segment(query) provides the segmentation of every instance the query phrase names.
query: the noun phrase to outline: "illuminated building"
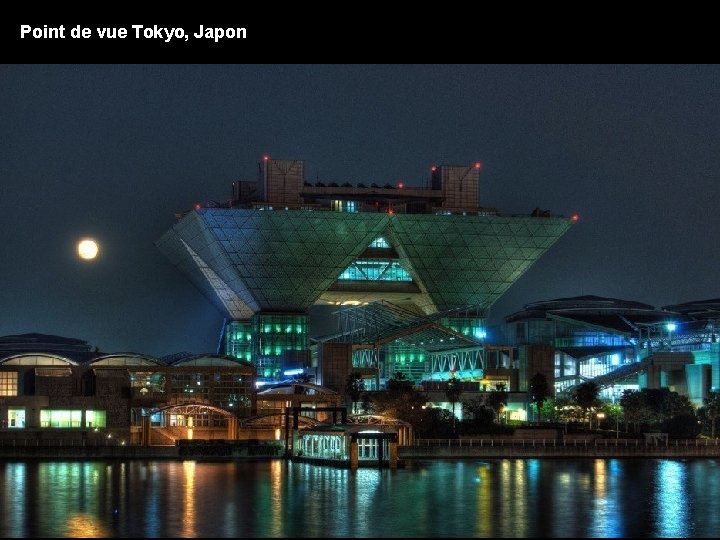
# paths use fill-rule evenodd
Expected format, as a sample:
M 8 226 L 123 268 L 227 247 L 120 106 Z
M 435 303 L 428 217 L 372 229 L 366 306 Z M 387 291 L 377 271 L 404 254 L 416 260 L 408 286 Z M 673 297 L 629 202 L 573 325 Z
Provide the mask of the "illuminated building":
M 720 345 L 718 341 L 720 314 L 720 300 L 699 301 L 656 308 L 645 303 L 595 296 L 582 296 L 530 303 L 523 310 L 507 316 L 503 334 L 497 338 L 515 347 L 519 366 L 529 372 L 543 372 L 559 393 L 565 392 L 585 380 L 594 380 L 600 385 L 603 399 L 618 400 L 624 390 L 665 387 L 688 396 L 696 406 L 701 406 L 709 391 L 720 389 Z
M 342 358 L 334 375 L 326 372 L 331 363 L 321 351 L 317 363 L 311 358 L 308 331 L 308 310 L 315 305 L 362 306 L 385 301 L 416 317 L 444 314 L 433 322 L 435 329 L 463 342 L 463 348 L 483 348 L 486 311 L 578 218 L 552 217 L 546 212 L 507 216 L 480 204 L 480 164 L 433 166 L 428 187 L 410 187 L 403 183 L 393 185 L 305 182 L 303 160 L 275 160 L 266 156 L 260 161 L 258 180 L 234 182 L 232 200 L 222 204 L 196 205 L 194 209 L 178 216 L 177 222 L 156 242 L 159 249 L 225 314 L 224 353 L 255 363 L 259 379 L 277 382 L 295 373 L 318 375 L 317 382 L 335 389 L 338 383 L 328 384 L 327 377 L 341 380 L 350 367 L 349 349 L 338 352 Z M 416 347 L 394 343 L 372 367 L 384 374 L 403 368 L 417 380 L 430 375 L 432 361 L 418 340 Z M 456 311 L 461 308 L 472 308 L 462 314 Z
M 0 356 L 0 439 L 41 440 L 46 444 L 85 445 L 132 444 L 173 444 L 176 439 L 193 438 L 189 430 L 193 428 L 195 438 L 237 438 L 238 418 L 249 416 L 255 409 L 255 368 L 247 362 L 219 355 L 199 355 L 180 358 L 170 363 L 144 355 L 129 353 L 105 354 L 81 363 L 61 355 L 36 349 L 32 352 Z M 59 338 L 47 335 L 44 342 L 52 344 Z M 78 341 L 60 338 L 60 344 Z

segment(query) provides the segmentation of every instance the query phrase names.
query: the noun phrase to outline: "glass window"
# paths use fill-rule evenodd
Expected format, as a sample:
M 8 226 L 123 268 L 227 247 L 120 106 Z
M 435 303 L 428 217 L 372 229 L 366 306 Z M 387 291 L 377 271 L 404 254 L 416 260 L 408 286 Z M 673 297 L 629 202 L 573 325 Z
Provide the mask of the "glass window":
M 332 210 L 338 212 L 342 212 L 355 213 L 359 211 L 359 206 L 357 201 L 336 200 L 331 200 L 330 206 Z
M 81 428 L 82 410 L 52 410 L 46 409 L 41 411 L 40 416 L 40 423 L 42 428 Z
M 365 281 L 412 281 L 412 277 L 400 264 L 398 260 L 360 259 L 352 263 L 339 277 L 340 280 Z
M 25 409 L 8 409 L 8 428 L 25 428 Z
M 106 416 L 106 411 L 102 410 L 86 410 L 86 427 L 91 428 L 103 428 L 107 427 Z
M 164 392 L 164 378 L 161 372 L 139 372 L 131 372 L 131 386 L 143 394 L 150 393 L 148 392 L 160 393 Z
M 378 459 L 378 445 L 381 441 L 374 439 L 362 439 L 358 438 L 358 458 L 361 460 Z
M 388 248 L 392 247 L 390 245 L 384 237 L 377 237 L 376 239 L 372 241 L 369 247 L 374 248 Z
M 250 397 L 253 391 L 251 377 L 230 373 L 215 373 L 215 385 L 213 389 L 213 401 L 216 406 L 223 408 L 231 408 L 235 410 L 238 408 L 248 408 L 252 405 Z
M 178 396 L 199 395 L 203 396 L 208 394 L 209 390 L 209 386 L 210 374 L 204 373 L 194 373 L 186 372 L 184 373 L 176 373 L 171 375 L 171 388 L 170 390 L 172 394 Z
M 13 371 L 11 372 L 0 372 L 0 396 L 17 396 L 17 372 Z

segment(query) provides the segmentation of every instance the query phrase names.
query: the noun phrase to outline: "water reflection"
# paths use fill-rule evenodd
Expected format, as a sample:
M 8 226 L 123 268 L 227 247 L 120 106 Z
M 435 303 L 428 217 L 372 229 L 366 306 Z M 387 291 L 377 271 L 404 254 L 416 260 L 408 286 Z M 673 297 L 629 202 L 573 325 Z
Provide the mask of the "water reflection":
M 184 480 L 183 501 L 183 505 L 181 509 L 182 515 L 183 530 L 181 536 L 188 538 L 196 537 L 195 492 L 195 477 L 196 461 L 185 461 L 183 464 Z
M 71 514 L 67 519 L 66 524 L 65 537 L 74 538 L 92 538 L 105 537 L 109 536 L 109 529 L 99 519 L 92 515 L 88 514 Z
M 476 467 L 476 472 L 477 476 L 476 481 L 478 485 L 475 496 L 477 504 L 476 529 L 476 535 L 482 537 L 494 537 L 493 522 L 493 508 L 494 498 L 493 493 L 494 487 L 493 476 L 490 463 L 484 463 L 479 463 Z
M 0 507 L 5 512 L 0 529 L 1 537 L 317 537 L 555 537 L 716 536 L 720 523 L 718 513 L 704 510 L 706 498 L 720 489 L 720 466 L 716 460 L 567 460 L 507 459 L 480 461 L 415 461 L 402 470 L 366 469 L 355 471 L 279 461 L 250 463 L 238 462 L 7 462 L 0 464 Z
M 658 464 L 656 472 L 654 496 L 654 510 L 656 517 L 656 536 L 685 537 L 692 536 L 692 525 L 690 521 L 690 508 L 692 501 L 688 500 L 686 492 L 686 478 L 687 464 L 679 461 L 663 461 Z

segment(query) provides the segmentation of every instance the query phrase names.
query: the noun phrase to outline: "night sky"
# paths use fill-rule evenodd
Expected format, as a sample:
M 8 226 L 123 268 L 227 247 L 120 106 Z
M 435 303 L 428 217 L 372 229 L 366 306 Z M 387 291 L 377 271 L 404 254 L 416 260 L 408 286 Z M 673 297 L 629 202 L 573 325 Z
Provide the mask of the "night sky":
M 720 66 L 353 65 L 8 65 L 0 67 L 0 285 L 0 335 L 38 332 L 82 339 L 106 352 L 136 352 L 159 356 L 181 351 L 215 352 L 224 316 L 153 245 L 174 222 L 174 214 L 206 201 L 227 201 L 233 180 L 256 178 L 258 162 L 264 153 L 277 158 L 304 159 L 308 181 L 425 184 L 431 164 L 468 164 L 481 160 L 481 204 L 508 214 L 528 214 L 537 207 L 565 217 L 577 212 L 581 218 L 491 309 L 491 323 L 533 301 L 590 294 L 645 302 L 657 306 L 719 297 L 720 244 L 715 237 L 720 225 Z M 74 250 L 77 240 L 87 234 L 101 241 L 101 257 L 92 263 L 79 262 Z M 314 334 L 328 324 L 313 321 Z

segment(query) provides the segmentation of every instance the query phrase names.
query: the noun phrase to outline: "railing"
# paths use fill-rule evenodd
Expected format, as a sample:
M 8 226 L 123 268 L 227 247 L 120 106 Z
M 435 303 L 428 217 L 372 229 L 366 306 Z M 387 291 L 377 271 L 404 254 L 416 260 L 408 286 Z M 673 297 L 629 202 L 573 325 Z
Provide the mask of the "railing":
M 624 448 L 635 447 L 656 447 L 661 446 L 679 448 L 684 448 L 708 446 L 720 446 L 720 439 L 683 439 L 663 441 L 636 439 L 571 439 L 567 440 L 549 439 L 490 439 L 480 438 L 478 439 L 415 439 L 411 446 L 428 447 L 432 446 L 457 447 L 501 447 L 505 446 L 518 447 L 587 447 L 591 446 Z
M 91 447 L 118 446 L 126 446 L 130 444 L 124 443 L 116 438 L 96 438 L 80 438 L 76 439 L 68 438 L 56 438 L 58 439 L 47 438 L 37 439 L 39 438 L 9 439 L 0 439 L 0 447 L 77 447 L 87 446 Z

